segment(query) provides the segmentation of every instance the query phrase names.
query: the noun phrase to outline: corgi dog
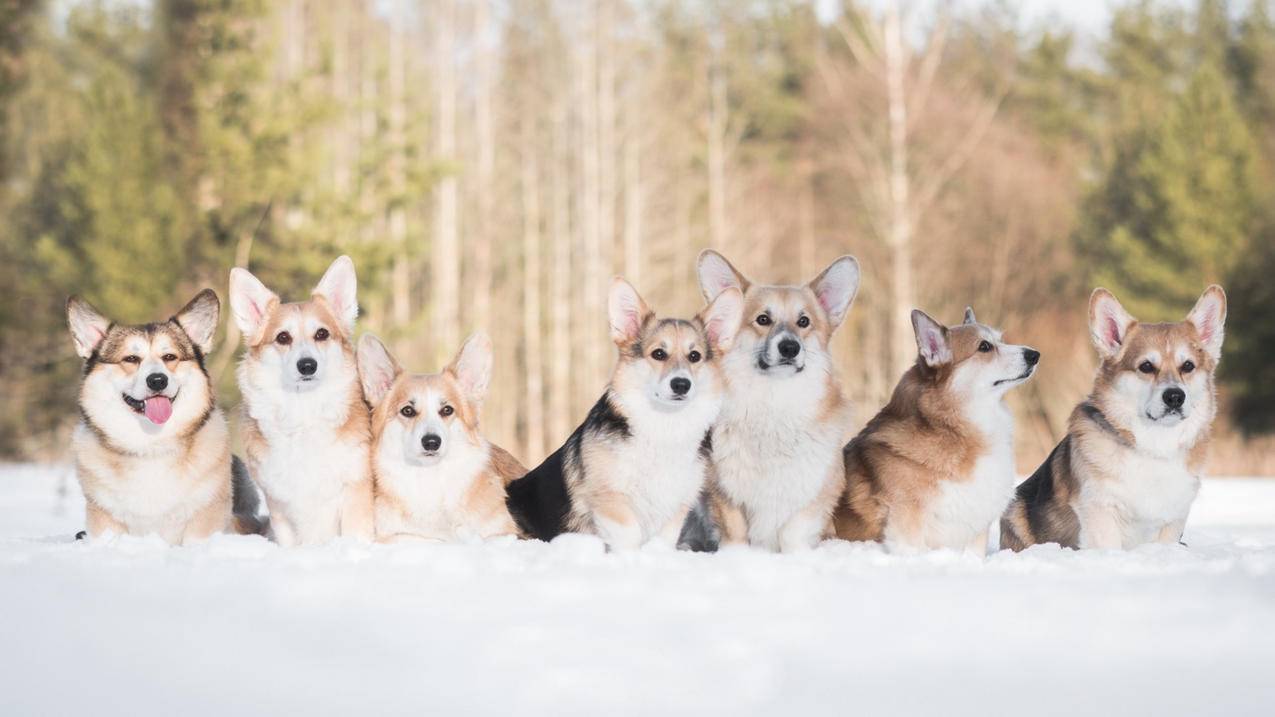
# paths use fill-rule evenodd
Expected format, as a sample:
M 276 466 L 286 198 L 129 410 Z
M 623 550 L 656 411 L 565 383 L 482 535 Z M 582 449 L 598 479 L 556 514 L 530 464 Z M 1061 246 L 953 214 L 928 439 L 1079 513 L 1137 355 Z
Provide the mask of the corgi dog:
M 1020 485 L 1001 522 L 1001 547 L 1017 551 L 1038 543 L 1054 543 L 1071 548 L 1129 549 L 1148 542 L 1178 544 L 1200 483 L 1211 425 L 1216 413 L 1214 374 L 1221 356 L 1227 307 L 1223 288 L 1214 285 L 1207 288 L 1183 322 L 1142 324 L 1129 314 L 1109 291 L 1098 287 L 1089 302 L 1089 332 L 1101 360 L 1091 394 L 1071 414 L 1067 434 L 1036 472 Z
M 858 289 L 861 274 L 857 260 L 849 255 L 837 259 L 812 281 L 802 286 L 771 286 L 752 283 L 719 253 L 707 249 L 698 258 L 698 279 L 705 298 L 711 301 L 731 290 L 743 293 L 745 308 L 733 347 L 721 361 L 729 394 L 711 436 L 714 479 L 709 487 L 711 510 L 723 543 L 746 543 L 784 552 L 811 548 L 829 532 L 832 513 L 845 485 L 841 453 L 851 417 L 829 350 L 830 338 L 845 318 Z
M 722 362 L 738 330 L 744 299 L 738 290 L 723 291 L 693 320 L 658 318 L 630 284 L 617 277 L 609 292 L 608 308 L 611 336 L 620 353 L 608 386 L 583 423 L 553 455 L 507 488 L 510 511 L 526 535 L 547 541 L 564 532 L 590 533 L 601 537 L 611 550 L 628 550 L 652 543 L 675 547 L 690 509 L 696 504 L 704 487 L 711 449 L 709 432 L 724 402 Z
M 1011 414 L 1003 399 L 1008 391 L 1031 378 L 1041 355 L 1030 347 L 1005 343 L 1000 331 L 979 323 L 972 309 L 967 307 L 962 325 L 945 327 L 920 310 L 913 310 L 912 321 L 919 352 L 916 364 L 904 374 L 888 403 L 844 449 L 846 490 L 833 520 L 837 537 L 848 540 L 883 542 L 891 551 L 908 552 L 945 548 L 986 555 L 989 531 L 1012 499 L 1016 481 Z
M 77 476 L 86 500 L 87 535 L 95 537 L 108 533 L 137 535 L 156 534 L 172 545 L 196 541 L 221 531 L 260 533 L 257 495 L 240 462 L 232 457 L 227 423 L 214 401 L 213 387 L 204 363 L 218 325 L 220 303 L 214 291 L 205 289 L 168 321 L 141 325 L 125 325 L 112 322 L 79 297 L 70 297 L 67 306 L 68 323 L 78 355 L 85 361 L 78 401 L 81 419 L 71 440 Z
M 447 541 L 513 535 L 519 532 L 506 506 L 505 485 L 527 472 L 511 454 L 485 440 L 479 429 L 479 412 L 490 381 L 492 365 L 492 343 L 484 333 L 470 336 L 454 360 L 440 374 L 406 374 L 379 339 L 366 333 L 358 344 L 358 365 L 367 402 L 373 407 L 371 448 L 375 490 L 374 505 L 376 534 L 379 542 L 396 542 L 415 539 Z
M 320 543 L 342 535 L 370 541 L 374 536 L 370 441 L 370 417 L 358 373 L 352 336 L 357 315 L 356 278 L 353 262 L 344 255 L 331 264 L 307 301 L 287 304 L 244 268 L 233 268 L 230 277 L 230 304 L 247 349 L 236 373 L 242 396 L 242 437 L 250 470 L 265 496 L 274 539 L 283 546 Z

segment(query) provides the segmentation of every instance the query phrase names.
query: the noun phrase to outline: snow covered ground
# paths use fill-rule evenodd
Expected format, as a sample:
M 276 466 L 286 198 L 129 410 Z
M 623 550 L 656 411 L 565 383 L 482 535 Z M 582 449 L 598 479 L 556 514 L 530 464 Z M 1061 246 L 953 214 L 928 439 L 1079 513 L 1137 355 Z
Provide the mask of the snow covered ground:
M 980 560 L 954 554 L 894 558 L 875 546 L 830 542 L 804 556 L 778 556 L 741 548 L 710 555 L 653 551 L 609 556 L 596 540 L 571 535 L 552 544 L 374 546 L 340 543 L 321 548 L 282 550 L 260 538 L 221 536 L 201 546 L 170 549 L 153 540 L 125 538 L 103 545 L 72 542 L 84 516 L 78 488 L 66 468 L 0 467 L 0 714 L 450 714 L 851 713 L 1036 714 L 1275 714 L 1275 480 L 1217 480 L 1206 483 L 1185 536 L 1190 547 L 1149 546 L 1131 553 L 1064 551 L 1047 547 Z

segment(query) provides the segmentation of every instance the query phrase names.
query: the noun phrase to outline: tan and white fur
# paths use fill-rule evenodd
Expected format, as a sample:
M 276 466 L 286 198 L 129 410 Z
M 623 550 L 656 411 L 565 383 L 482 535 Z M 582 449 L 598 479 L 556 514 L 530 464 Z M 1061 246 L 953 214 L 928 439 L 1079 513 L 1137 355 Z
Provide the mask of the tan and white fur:
M 1090 333 L 1101 360 L 1090 397 L 1072 413 L 1067 435 L 1035 473 L 1020 486 L 1001 523 L 1001 545 L 1017 551 L 1038 543 L 1054 543 L 1073 548 L 1129 549 L 1150 542 L 1179 543 L 1204 470 L 1210 428 L 1216 413 L 1214 374 L 1221 357 L 1227 300 L 1221 287 L 1213 285 L 1204 292 L 1183 322 L 1143 324 L 1130 315 L 1109 291 L 1099 288 L 1091 296 L 1089 310 Z
M 342 535 L 370 541 L 374 536 L 370 455 L 370 417 L 360 383 L 352 339 L 357 313 L 357 284 L 353 262 L 344 255 L 332 263 L 307 301 L 286 304 L 246 269 L 234 268 L 230 277 L 230 303 L 235 320 L 243 334 L 246 351 L 237 373 L 243 400 L 242 438 L 251 472 L 266 497 L 274 539 L 284 546 L 321 543 Z
M 406 374 L 379 339 L 366 333 L 359 342 L 358 359 L 365 395 L 372 408 L 372 455 L 375 484 L 375 521 L 378 542 L 396 542 L 416 540 L 459 541 L 519 534 L 506 506 L 506 484 L 527 472 L 508 452 L 488 442 L 479 429 L 480 410 L 490 383 L 492 367 L 492 343 L 483 332 L 470 337 L 453 361 L 438 374 Z
M 963 323 L 947 328 L 917 309 L 911 316 L 918 347 L 918 362 L 904 374 L 888 403 L 844 449 L 847 488 L 834 520 L 837 538 L 883 542 L 893 552 L 916 552 L 929 549 L 963 550 L 981 556 L 986 554 L 989 532 L 1012 498 L 1016 481 L 1011 414 L 1003 399 L 1008 391 L 1031 378 L 1041 354 L 1026 346 L 1006 344 L 1000 331 L 979 323 L 972 309 L 967 308 Z
M 171 544 L 189 543 L 228 529 L 246 533 L 258 532 L 256 492 L 232 454 L 226 421 L 215 405 L 212 385 L 204 365 L 218 324 L 220 305 L 215 293 L 205 289 L 168 321 L 134 326 L 113 323 L 83 300 L 72 296 L 67 307 L 69 325 L 78 355 L 86 361 L 78 398 L 82 418 L 71 440 L 77 476 L 86 499 L 87 533 L 93 537 L 109 534 L 158 535 Z
M 830 338 L 846 317 L 861 280 L 858 262 L 851 256 L 840 257 L 808 284 L 797 286 L 767 286 L 751 282 L 718 253 L 703 251 L 698 262 L 699 284 L 710 301 L 729 289 L 742 290 L 745 304 L 740 330 L 722 365 L 729 393 L 712 434 L 713 455 L 712 510 L 724 543 L 746 542 L 772 550 L 793 551 L 812 547 L 829 532 L 831 515 L 845 485 L 841 450 L 849 432 L 850 406 L 842 391 L 829 349 Z
M 676 546 L 688 513 L 700 498 L 709 466 L 709 432 L 721 409 L 725 394 L 721 365 L 738 329 L 744 299 L 738 290 L 723 291 L 694 320 L 659 319 L 631 286 L 617 277 L 610 291 L 608 308 L 611 336 L 618 349 L 618 360 L 606 390 L 583 423 L 558 451 L 510 487 L 509 507 L 527 534 L 546 541 L 565 531 L 598 534 L 612 550 L 630 550 L 649 543 Z

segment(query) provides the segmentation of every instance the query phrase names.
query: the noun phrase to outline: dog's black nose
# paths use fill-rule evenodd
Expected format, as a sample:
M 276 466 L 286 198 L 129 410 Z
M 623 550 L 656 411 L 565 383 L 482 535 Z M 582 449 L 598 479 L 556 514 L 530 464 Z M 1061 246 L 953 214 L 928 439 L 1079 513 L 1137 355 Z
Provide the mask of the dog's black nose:
M 1167 407 L 1175 409 L 1180 408 L 1185 404 L 1186 395 L 1183 389 L 1174 387 L 1165 390 L 1162 395 L 1162 399 Z
M 1024 349 L 1023 353 L 1023 357 L 1028 366 L 1035 366 L 1039 361 L 1041 355 L 1039 351 L 1031 349 Z
M 429 452 L 435 452 L 442 446 L 442 440 L 440 436 L 433 434 L 426 434 L 422 439 L 422 445 L 425 450 Z
M 797 341 L 790 338 L 786 338 L 780 341 L 777 348 L 781 356 L 786 359 L 791 359 L 796 357 L 801 351 L 801 344 Z
M 692 384 L 690 380 L 684 377 L 677 377 L 670 380 L 670 387 L 674 393 L 679 396 L 684 396 L 690 391 Z
M 161 373 L 152 373 L 146 377 L 146 384 L 150 390 L 158 392 L 164 390 L 168 384 L 168 379 L 166 375 Z
M 296 365 L 300 374 L 307 376 L 311 376 L 317 372 L 318 364 L 316 359 L 306 357 L 299 360 Z

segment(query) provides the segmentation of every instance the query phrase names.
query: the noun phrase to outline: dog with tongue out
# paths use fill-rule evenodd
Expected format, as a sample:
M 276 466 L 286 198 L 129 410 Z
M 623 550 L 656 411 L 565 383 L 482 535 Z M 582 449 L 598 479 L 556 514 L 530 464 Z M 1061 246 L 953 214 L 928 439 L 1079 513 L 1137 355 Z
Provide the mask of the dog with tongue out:
M 169 320 L 133 326 L 110 321 L 85 300 L 72 296 L 67 303 L 68 323 L 78 355 L 86 361 L 79 396 L 81 421 L 72 438 L 77 476 L 86 499 L 87 534 L 95 538 L 106 534 L 159 535 L 173 545 L 203 539 L 216 532 L 263 533 L 266 527 L 258 517 L 258 495 L 240 461 L 231 455 L 229 428 L 217 407 L 205 364 L 218 324 L 221 305 L 215 292 L 205 289 Z

